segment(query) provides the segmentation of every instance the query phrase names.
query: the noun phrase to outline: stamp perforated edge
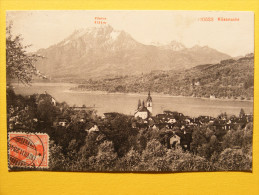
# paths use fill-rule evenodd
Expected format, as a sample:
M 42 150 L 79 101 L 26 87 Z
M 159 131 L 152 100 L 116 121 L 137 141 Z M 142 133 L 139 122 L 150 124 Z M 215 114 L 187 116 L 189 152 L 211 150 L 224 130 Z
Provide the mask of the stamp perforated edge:
M 11 167 L 12 168 L 16 167 L 11 165 L 10 164 L 9 160 L 10 150 L 9 146 L 10 140 L 10 134 L 17 134 L 32 135 L 30 134 L 37 135 L 47 135 L 48 139 L 47 142 L 48 140 L 47 148 L 48 146 L 47 151 L 48 151 L 46 155 L 47 155 L 47 166 L 41 167 L 42 166 L 37 167 L 25 166 L 20 166 L 17 168 L 21 168 L 35 170 L 40 170 L 49 169 L 49 159 L 50 155 L 49 148 L 50 148 L 49 135 L 47 133 L 31 132 L 26 132 L 19 131 L 15 132 L 8 132 L 7 135 L 8 136 L 7 139 L 8 140 L 7 145 L 7 151 L 8 159 L 7 157 L 8 163 L 8 171 L 12 171 Z

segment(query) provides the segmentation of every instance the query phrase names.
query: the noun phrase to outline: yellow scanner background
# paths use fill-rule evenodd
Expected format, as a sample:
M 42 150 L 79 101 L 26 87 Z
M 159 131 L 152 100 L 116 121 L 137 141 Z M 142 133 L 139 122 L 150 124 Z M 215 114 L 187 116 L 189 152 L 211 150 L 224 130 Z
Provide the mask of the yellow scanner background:
M 90 0 L 8 0 L 0 0 L 0 195 L 14 194 L 23 195 L 28 195 L 32 194 L 41 195 L 60 194 L 64 195 L 69 194 L 140 194 L 233 194 L 248 194 L 250 195 L 259 194 L 259 133 L 258 129 L 259 125 L 259 108 L 258 104 L 259 100 L 259 80 L 258 76 L 259 72 L 259 55 L 258 51 L 259 47 L 259 0 L 169 0 L 160 1 L 150 0 L 100 0 L 98 1 Z M 51 172 L 44 171 L 34 172 L 8 172 L 7 163 L 7 140 L 6 111 L 5 48 L 5 19 L 7 10 L 214 10 L 237 11 L 254 11 L 255 15 L 255 62 L 254 73 L 255 77 L 254 92 L 254 124 L 253 147 L 253 173 L 235 172 L 215 172 L 183 173 L 155 174 L 125 173 L 117 173 Z

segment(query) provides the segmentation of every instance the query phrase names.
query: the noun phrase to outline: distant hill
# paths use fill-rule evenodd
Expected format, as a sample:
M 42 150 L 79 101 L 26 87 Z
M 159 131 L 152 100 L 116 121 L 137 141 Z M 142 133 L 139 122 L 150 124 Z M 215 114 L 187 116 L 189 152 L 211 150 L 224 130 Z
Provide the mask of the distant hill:
M 212 98 L 227 98 L 250 99 L 253 97 L 254 75 L 254 58 L 252 54 L 250 54 L 245 57 L 240 58 L 236 60 L 231 59 L 227 60 L 223 60 L 219 63 L 213 64 L 200 65 L 190 69 L 182 71 L 180 70 L 176 71 L 172 70 L 168 71 L 154 71 L 150 73 L 141 75 L 127 76 L 115 77 L 107 79 L 95 80 L 89 80 L 83 84 L 78 86 L 77 90 L 97 90 L 113 92 L 135 92 L 133 93 L 145 92 L 151 89 L 151 92 L 162 93 L 173 95 L 177 95 Z
M 114 30 L 111 26 L 102 26 L 78 30 L 62 41 L 45 49 L 41 49 L 36 53 L 47 57 L 37 62 L 37 68 L 51 78 L 71 80 L 76 79 L 84 79 L 100 77 L 104 77 L 107 75 L 131 75 L 145 73 L 149 73 L 155 70 L 176 70 L 190 68 L 200 64 L 217 63 L 224 59 L 228 59 L 231 57 L 227 55 L 209 47 L 195 46 L 191 48 L 187 48 L 181 43 L 174 41 L 167 45 L 145 45 L 134 40 L 127 32 Z

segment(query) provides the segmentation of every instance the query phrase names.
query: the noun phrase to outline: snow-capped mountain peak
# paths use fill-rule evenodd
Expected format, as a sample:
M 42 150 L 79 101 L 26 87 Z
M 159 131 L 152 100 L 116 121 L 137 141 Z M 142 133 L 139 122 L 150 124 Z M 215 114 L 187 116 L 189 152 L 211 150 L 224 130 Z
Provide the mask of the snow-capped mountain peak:
M 124 31 L 115 30 L 109 25 L 97 27 L 90 27 L 74 31 L 72 34 L 58 44 L 53 45 L 46 49 L 42 49 L 37 52 L 40 55 L 46 56 L 46 58 L 37 62 L 39 69 L 46 74 L 59 77 L 70 77 L 76 78 L 80 77 L 85 78 L 86 76 L 91 77 L 99 76 L 105 74 L 136 74 L 144 72 L 149 72 L 153 70 L 164 70 L 188 68 L 199 64 L 216 63 L 222 60 L 227 59 L 230 57 L 211 48 L 196 49 L 186 48 L 181 42 L 173 41 L 165 45 L 147 45 L 139 42 L 132 38 L 131 35 Z

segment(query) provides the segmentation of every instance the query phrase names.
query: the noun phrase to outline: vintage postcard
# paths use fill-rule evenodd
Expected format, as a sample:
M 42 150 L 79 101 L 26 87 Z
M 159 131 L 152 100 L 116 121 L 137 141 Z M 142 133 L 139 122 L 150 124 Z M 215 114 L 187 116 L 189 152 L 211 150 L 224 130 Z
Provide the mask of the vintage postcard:
M 66 11 L 33 11 L 6 11 L 6 50 L 8 159 L 9 171 L 27 170 L 113 172 L 182 172 L 205 171 L 252 171 L 253 106 L 254 86 L 254 12 L 204 11 L 104 11 L 86 11 L 82 10 Z

